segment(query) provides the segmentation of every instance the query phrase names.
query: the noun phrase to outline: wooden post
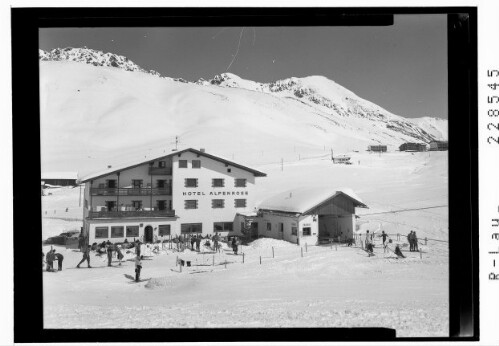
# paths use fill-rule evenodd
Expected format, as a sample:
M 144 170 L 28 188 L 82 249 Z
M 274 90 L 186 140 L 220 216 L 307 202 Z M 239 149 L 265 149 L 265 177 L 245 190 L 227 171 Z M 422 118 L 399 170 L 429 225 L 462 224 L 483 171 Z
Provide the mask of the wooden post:
M 215 257 L 213 254 L 212 262 L 212 266 L 214 266 L 214 257 Z
M 425 237 L 425 247 L 427 244 L 427 237 Z
M 260 265 L 262 261 L 261 260 L 261 255 L 260 258 Z
M 301 247 L 301 257 L 303 257 L 303 247 Z
M 176 267 L 178 264 L 178 256 L 176 256 Z
M 182 271 L 182 264 L 180 264 L 180 274 Z
M 419 250 L 420 254 L 420 259 L 422 259 L 422 254 L 421 250 Z
M 243 255 L 242 259 L 243 257 L 242 263 L 244 263 L 245 259 L 244 260 L 245 254 L 244 253 L 241 255 Z
M 274 248 L 272 246 L 272 251 L 273 257 L 274 259 Z

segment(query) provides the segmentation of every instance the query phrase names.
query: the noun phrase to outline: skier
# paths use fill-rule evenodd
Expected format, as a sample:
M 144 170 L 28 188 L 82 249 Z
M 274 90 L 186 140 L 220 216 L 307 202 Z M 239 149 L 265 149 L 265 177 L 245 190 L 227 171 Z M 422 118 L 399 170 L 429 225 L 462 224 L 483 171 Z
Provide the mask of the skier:
M 135 251 L 137 256 L 141 256 L 141 245 L 140 240 L 137 239 L 135 242 L 135 245 L 136 251 Z
M 405 257 L 401 251 L 399 246 L 400 245 L 396 244 L 395 249 L 394 251 L 396 255 L 400 257 L 405 258 Z
M 88 266 L 88 268 L 91 268 L 90 263 L 90 249 L 89 244 L 84 245 L 82 248 L 83 256 L 82 260 L 78 263 L 77 268 L 80 268 L 80 264 L 84 262 L 86 259 Z
M 237 255 L 238 251 L 238 246 L 237 242 L 236 237 L 233 237 L 232 242 L 232 247 L 235 255 Z
M 136 273 L 135 277 L 135 281 L 138 282 L 140 279 L 140 274 L 142 266 L 141 258 L 142 260 L 143 256 L 141 256 L 137 255 L 135 259 L 135 273 Z
M 382 237 L 383 245 L 383 246 L 387 246 L 385 244 L 387 236 L 387 235 L 383 230 L 381 236 Z
M 113 246 L 112 243 L 108 241 L 106 245 L 107 250 L 108 264 L 109 267 L 113 265 L 111 263 L 112 261 Z
M 63 255 L 59 253 L 55 253 L 55 248 L 53 251 L 54 258 L 58 261 L 58 271 L 62 271 L 62 265 L 64 257 Z

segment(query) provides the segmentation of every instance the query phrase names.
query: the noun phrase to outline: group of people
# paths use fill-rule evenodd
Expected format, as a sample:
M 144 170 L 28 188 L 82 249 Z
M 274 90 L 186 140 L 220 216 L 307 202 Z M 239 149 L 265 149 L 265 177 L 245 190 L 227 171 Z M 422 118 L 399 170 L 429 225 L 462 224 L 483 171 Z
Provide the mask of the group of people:
M 62 271 L 62 265 L 64 257 L 62 254 L 58 253 L 57 254 L 55 249 L 52 249 L 48 251 L 46 255 L 42 252 L 42 263 L 45 256 L 46 266 L 46 271 L 50 272 L 54 272 L 55 271 L 53 262 L 56 261 L 58 262 L 58 271 Z
M 407 237 L 409 243 L 410 249 L 411 252 L 416 251 L 416 252 L 419 251 L 418 246 L 418 240 L 415 231 L 411 230 Z

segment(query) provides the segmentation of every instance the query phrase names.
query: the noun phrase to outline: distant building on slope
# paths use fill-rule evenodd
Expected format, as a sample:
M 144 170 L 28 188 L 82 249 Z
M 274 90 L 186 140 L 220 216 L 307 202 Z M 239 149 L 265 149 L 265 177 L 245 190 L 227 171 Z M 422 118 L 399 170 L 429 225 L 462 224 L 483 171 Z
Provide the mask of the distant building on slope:
M 414 143 L 406 142 L 408 143 L 404 143 L 398 147 L 400 151 L 413 152 L 421 152 L 426 151 L 426 144 L 422 143 Z
M 333 163 L 338 164 L 343 164 L 350 165 L 352 164 L 350 160 L 351 160 L 351 157 L 346 155 L 339 155 L 335 157 L 333 155 L 332 159 Z
M 257 233 L 259 237 L 266 237 L 285 240 L 293 243 L 315 245 L 322 240 L 333 240 L 345 241 L 353 238 L 356 220 L 355 207 L 368 208 L 350 189 L 331 189 L 318 187 L 316 188 L 298 188 L 278 194 L 262 202 L 258 207 L 258 214 L 254 215 L 248 215 L 238 214 L 238 224 L 240 230 L 248 219 L 251 221 L 252 234 Z
M 198 150 L 190 148 L 159 157 L 147 159 L 130 165 L 109 168 L 101 172 L 90 174 L 80 180 L 85 184 L 83 218 L 84 233 L 90 243 L 106 240 L 114 242 L 132 241 L 139 238 L 144 242 L 152 242 L 156 239 L 168 239 L 177 235 L 205 235 L 219 232 L 223 237 L 234 230 L 234 221 L 238 212 L 251 212 L 254 206 L 254 190 L 257 177 L 263 177 L 267 174 L 207 153 L 203 150 Z
M 44 185 L 65 186 L 77 186 L 78 172 L 46 172 L 41 174 L 41 180 L 44 181 Z
M 387 146 L 385 145 L 369 145 L 368 147 L 368 151 L 371 152 L 387 152 Z
M 428 149 L 431 151 L 443 151 L 448 150 L 448 141 L 431 141 L 429 144 L 430 148 Z

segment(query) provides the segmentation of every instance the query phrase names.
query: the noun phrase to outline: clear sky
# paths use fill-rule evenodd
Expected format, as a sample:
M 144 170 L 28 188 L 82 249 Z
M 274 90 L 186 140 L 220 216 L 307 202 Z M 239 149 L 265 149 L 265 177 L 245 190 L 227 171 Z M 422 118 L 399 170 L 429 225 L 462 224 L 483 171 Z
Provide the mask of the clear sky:
M 202 78 L 207 79 L 224 72 L 231 72 L 243 78 L 261 82 L 269 82 L 284 78 L 323 75 L 349 89 L 358 95 L 398 115 L 409 117 L 429 116 L 447 118 L 447 32 L 446 15 L 396 15 L 394 26 L 368 27 L 268 27 L 130 28 L 57 28 L 40 30 L 39 47 L 45 50 L 68 47 L 84 47 L 124 55 L 145 69 L 153 69 L 165 76 L 182 78 L 192 81 Z

